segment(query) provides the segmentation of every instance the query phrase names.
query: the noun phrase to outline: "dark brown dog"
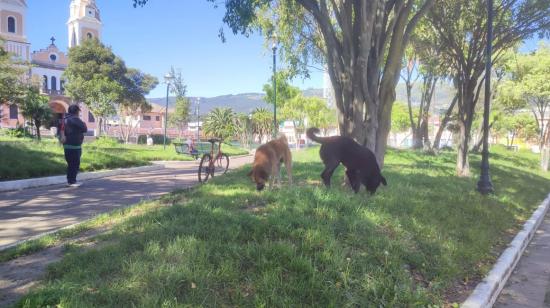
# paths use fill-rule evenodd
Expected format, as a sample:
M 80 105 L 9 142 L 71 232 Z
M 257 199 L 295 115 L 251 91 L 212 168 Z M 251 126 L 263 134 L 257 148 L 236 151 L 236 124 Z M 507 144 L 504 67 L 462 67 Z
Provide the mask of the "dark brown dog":
M 280 171 L 281 163 L 285 162 L 285 165 L 289 181 L 289 184 L 292 184 L 292 158 L 286 137 L 283 135 L 276 139 L 271 141 L 259 147 L 256 151 L 252 169 L 248 174 L 256 184 L 257 191 L 263 190 L 267 181 L 269 180 L 269 188 L 273 187 L 274 178 L 276 177 L 280 185 L 281 179 Z
M 342 136 L 322 137 L 315 136 L 319 133 L 319 128 L 309 128 L 306 133 L 308 138 L 321 144 L 320 152 L 320 156 L 325 166 L 325 168 L 321 175 L 324 183 L 328 188 L 330 185 L 330 180 L 335 169 L 342 163 L 346 168 L 346 174 L 353 190 L 357 193 L 362 183 L 366 188 L 373 195 L 380 184 L 387 185 L 386 179 L 382 175 L 379 166 L 373 153 L 368 149 L 360 145 L 351 138 Z

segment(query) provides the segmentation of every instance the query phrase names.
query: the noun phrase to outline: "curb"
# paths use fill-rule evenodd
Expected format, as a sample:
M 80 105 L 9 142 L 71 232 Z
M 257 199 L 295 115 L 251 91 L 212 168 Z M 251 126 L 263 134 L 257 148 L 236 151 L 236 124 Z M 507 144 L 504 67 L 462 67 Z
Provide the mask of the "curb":
M 65 175 L 59 175 L 61 176 L 56 176 L 37 178 L 18 180 L 12 181 L 0 182 L 0 192 L 12 191 L 54 185 L 65 184 L 67 180 Z M 164 169 L 164 166 L 160 164 L 154 164 L 150 166 L 146 166 L 130 168 L 122 168 L 110 170 L 80 173 L 77 178 L 82 181 L 120 175 Z
M 525 222 L 523 229 L 514 238 L 507 249 L 503 252 L 491 270 L 487 275 L 476 287 L 467 299 L 462 303 L 461 307 L 465 308 L 492 307 L 506 283 L 510 275 L 520 259 L 525 249 L 535 234 L 536 231 L 543 220 L 550 207 L 550 193 L 533 214 L 530 219 Z

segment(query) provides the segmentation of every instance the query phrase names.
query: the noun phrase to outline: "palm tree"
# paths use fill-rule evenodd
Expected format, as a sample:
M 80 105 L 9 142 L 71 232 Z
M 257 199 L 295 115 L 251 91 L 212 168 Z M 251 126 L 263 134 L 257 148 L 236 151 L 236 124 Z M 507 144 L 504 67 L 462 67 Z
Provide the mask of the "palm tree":
M 235 120 L 235 114 L 231 108 L 214 108 L 206 117 L 204 121 L 203 128 L 205 134 L 209 136 L 221 139 L 223 141 L 227 139 L 235 136 L 237 130 Z
M 252 114 L 252 125 L 254 134 L 258 135 L 261 143 L 265 135 L 269 136 L 272 130 L 273 118 L 273 114 L 268 110 L 264 108 L 256 108 Z
M 250 116 L 241 113 L 236 115 L 235 119 L 236 129 L 236 134 L 238 137 L 240 141 L 242 147 L 244 147 L 249 148 L 250 138 L 253 133 L 252 128 L 252 121 Z

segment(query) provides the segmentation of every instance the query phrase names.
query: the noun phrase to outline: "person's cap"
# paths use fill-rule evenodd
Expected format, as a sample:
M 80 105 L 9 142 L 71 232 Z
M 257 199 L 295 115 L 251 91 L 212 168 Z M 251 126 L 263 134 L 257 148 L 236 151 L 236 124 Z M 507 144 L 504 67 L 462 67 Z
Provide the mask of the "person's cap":
M 68 109 L 68 113 L 73 114 L 77 113 L 77 112 L 81 111 L 80 107 L 77 105 L 70 105 Z

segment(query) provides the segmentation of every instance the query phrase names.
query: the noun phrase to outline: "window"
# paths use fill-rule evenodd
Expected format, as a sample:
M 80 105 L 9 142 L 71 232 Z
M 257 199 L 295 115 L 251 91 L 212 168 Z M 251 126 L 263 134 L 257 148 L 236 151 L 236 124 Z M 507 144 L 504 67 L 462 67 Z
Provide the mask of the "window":
M 63 91 L 65 90 L 64 86 L 65 84 L 65 80 L 61 80 L 60 83 L 60 90 Z
M 17 105 L 10 105 L 10 119 L 18 119 L 18 109 Z
M 51 79 L 51 90 L 56 91 L 57 91 L 57 80 L 55 76 L 52 76 Z
M 87 38 L 90 39 L 94 38 L 93 37 L 93 36 L 89 31 L 87 34 Z
M 147 115 L 144 115 L 143 118 L 144 121 L 150 121 L 151 120 L 151 116 Z
M 160 116 L 156 116 L 156 121 L 160 121 Z
M 51 54 L 50 56 L 50 60 L 54 62 L 57 60 L 57 56 L 55 54 Z
M 45 75 L 43 75 L 43 86 L 44 90 L 47 90 L 48 88 L 48 77 Z
M 8 32 L 11 33 L 16 33 L 15 17 L 8 17 L 7 21 L 8 23 Z
M 95 122 L 95 119 L 92 113 L 90 111 L 88 114 L 88 122 L 92 123 Z

